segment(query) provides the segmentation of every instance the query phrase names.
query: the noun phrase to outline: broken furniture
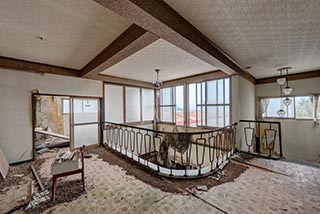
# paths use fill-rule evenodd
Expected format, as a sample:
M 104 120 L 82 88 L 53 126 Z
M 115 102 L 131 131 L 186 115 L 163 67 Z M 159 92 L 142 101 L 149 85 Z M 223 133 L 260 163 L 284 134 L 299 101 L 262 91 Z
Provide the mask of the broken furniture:
M 84 145 L 81 149 L 80 147 L 80 152 L 76 150 L 77 151 L 62 153 L 57 155 L 54 161 L 53 160 L 51 171 L 53 176 L 52 179 L 52 195 L 51 200 L 53 201 L 55 198 L 56 187 L 56 183 L 58 178 L 76 174 L 81 173 L 82 184 L 83 186 L 83 191 L 85 191 L 84 169 L 84 153 L 83 155 Z

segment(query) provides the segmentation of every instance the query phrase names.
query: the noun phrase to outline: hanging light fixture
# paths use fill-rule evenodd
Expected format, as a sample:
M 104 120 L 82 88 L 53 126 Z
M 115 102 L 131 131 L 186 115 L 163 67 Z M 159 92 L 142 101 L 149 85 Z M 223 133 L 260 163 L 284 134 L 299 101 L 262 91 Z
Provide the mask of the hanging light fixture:
M 284 109 L 283 110 L 283 105 L 280 101 L 280 108 L 277 112 L 278 116 L 280 117 L 284 117 L 286 113 Z M 282 97 L 282 85 L 280 85 L 280 97 Z
M 284 104 L 287 108 L 292 102 L 292 100 L 288 97 L 286 97 L 283 101 Z
M 157 78 L 153 85 L 155 86 L 156 94 L 158 98 L 160 95 L 160 91 L 162 83 L 161 81 L 160 83 L 159 76 L 160 69 L 155 69 L 155 71 L 157 74 Z
M 159 79 L 159 75 L 160 69 L 155 69 L 155 71 L 157 74 L 157 78 L 155 82 L 153 84 L 155 88 L 156 95 L 156 99 L 154 100 L 156 100 L 154 112 L 154 128 L 157 129 L 157 124 L 159 121 L 159 107 L 160 95 L 160 91 L 162 83 Z
M 284 85 L 285 81 L 286 83 L 286 79 L 283 75 L 282 72 L 283 68 L 280 68 L 276 70 L 280 72 L 280 76 L 277 80 L 277 82 L 280 86 Z
M 288 70 L 292 68 L 290 67 L 284 67 L 286 68 L 281 68 L 286 70 L 286 86 L 287 87 L 283 88 L 283 93 L 287 96 L 291 94 L 293 90 L 290 86 L 289 88 L 288 81 Z

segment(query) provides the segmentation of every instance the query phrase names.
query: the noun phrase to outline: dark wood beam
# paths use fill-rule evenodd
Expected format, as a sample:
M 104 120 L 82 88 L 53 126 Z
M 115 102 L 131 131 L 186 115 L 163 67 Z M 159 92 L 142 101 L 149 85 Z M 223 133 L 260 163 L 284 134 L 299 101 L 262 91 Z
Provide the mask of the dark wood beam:
M 167 87 L 180 85 L 188 83 L 188 84 L 193 83 L 209 80 L 217 79 L 222 78 L 228 77 L 229 75 L 219 70 L 215 71 L 214 71 L 198 74 L 194 75 L 176 79 L 171 80 L 167 81 L 164 81 L 162 87 Z
M 32 62 L 16 59 L 4 57 L 0 56 L 0 68 L 22 71 L 26 72 L 39 73 L 41 74 L 46 73 L 69 76 L 76 77 L 80 77 L 80 71 L 78 70 L 72 69 L 56 66 L 39 63 Z
M 160 38 L 153 34 L 134 24 L 133 24 L 102 51 L 81 70 L 81 77 L 93 77 L 97 75 L 101 72 L 112 66 L 145 47 Z
M 245 71 L 233 60 L 219 49 L 216 45 L 173 9 L 162 0 L 93 0 L 105 7 L 126 18 L 150 32 L 151 32 L 159 37 L 164 39 L 217 68 L 231 75 L 237 73 L 253 83 L 255 83 L 255 78 Z
M 154 88 L 152 83 L 136 80 L 119 77 L 108 75 L 103 75 L 100 74 L 93 76 L 88 79 L 93 79 L 103 81 L 107 83 L 109 83 L 125 85 L 133 86 L 147 88 Z
M 320 70 L 315 70 L 317 71 L 312 71 L 300 73 L 289 74 L 288 76 L 288 80 L 295 80 L 311 78 L 320 77 Z M 280 76 L 274 76 L 276 77 L 271 77 L 267 78 L 257 79 L 256 84 L 263 84 L 272 83 L 276 82 L 279 77 Z

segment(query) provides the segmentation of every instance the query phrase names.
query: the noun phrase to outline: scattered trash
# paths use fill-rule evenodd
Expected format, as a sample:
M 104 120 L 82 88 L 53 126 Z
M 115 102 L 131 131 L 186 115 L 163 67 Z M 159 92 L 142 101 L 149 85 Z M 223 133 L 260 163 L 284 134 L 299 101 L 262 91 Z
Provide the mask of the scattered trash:
M 25 175 L 23 174 L 14 174 L 16 175 L 12 175 L 12 177 L 23 177 Z
M 219 171 L 215 174 L 209 177 L 212 178 L 218 181 L 224 176 L 225 176 L 225 174 L 224 170 L 221 170 Z
M 50 150 L 49 148 L 45 147 L 37 151 L 37 154 L 41 154 Z
M 4 187 L 1 191 L 1 192 L 5 192 L 10 189 L 8 187 Z
M 200 185 L 202 186 L 197 186 L 196 189 L 200 191 L 208 191 L 208 187 L 205 185 Z
M 39 205 L 39 204 L 50 200 L 50 197 L 47 195 L 49 195 L 49 191 L 47 190 L 45 190 L 41 192 L 36 194 L 32 197 L 32 200 L 25 209 L 25 210 L 32 209 Z

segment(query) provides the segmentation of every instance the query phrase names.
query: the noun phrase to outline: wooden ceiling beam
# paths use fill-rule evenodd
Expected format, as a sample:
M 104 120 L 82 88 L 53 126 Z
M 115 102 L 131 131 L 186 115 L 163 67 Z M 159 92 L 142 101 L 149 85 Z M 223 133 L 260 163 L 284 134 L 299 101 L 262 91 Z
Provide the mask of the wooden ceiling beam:
M 56 66 L 39 63 L 16 59 L 5 57 L 0 56 L 0 68 L 14 70 L 22 71 L 26 72 L 39 73 L 41 74 L 46 73 L 61 75 L 76 77 L 80 77 L 80 71 L 78 70 L 72 69 Z
M 81 77 L 94 77 L 103 71 L 121 61 L 140 50 L 155 41 L 160 38 L 153 34 L 134 24 L 133 24 L 102 51 L 84 67 L 81 71 Z
M 136 80 L 119 77 L 108 75 L 103 75 L 100 74 L 90 77 L 90 79 L 93 79 L 102 81 L 108 83 L 125 85 L 138 87 L 149 88 L 153 89 L 154 87 L 152 83 Z
M 256 81 L 254 77 L 245 71 L 233 60 L 228 56 L 211 41 L 178 13 L 163 1 L 161 0 L 94 0 L 94 1 L 120 15 L 128 19 L 132 22 L 140 26 L 146 30 L 164 39 L 182 49 L 221 70 L 231 75 L 234 74 L 238 74 L 242 76 L 253 83 Z
M 320 77 L 320 70 L 316 70 L 314 71 L 305 72 L 299 73 L 290 74 L 289 73 L 288 78 L 289 81 L 296 80 L 311 78 Z M 258 78 L 256 84 L 263 84 L 272 83 L 276 82 L 279 77 L 280 76 L 275 76 L 277 77 L 271 77 L 259 79 Z

